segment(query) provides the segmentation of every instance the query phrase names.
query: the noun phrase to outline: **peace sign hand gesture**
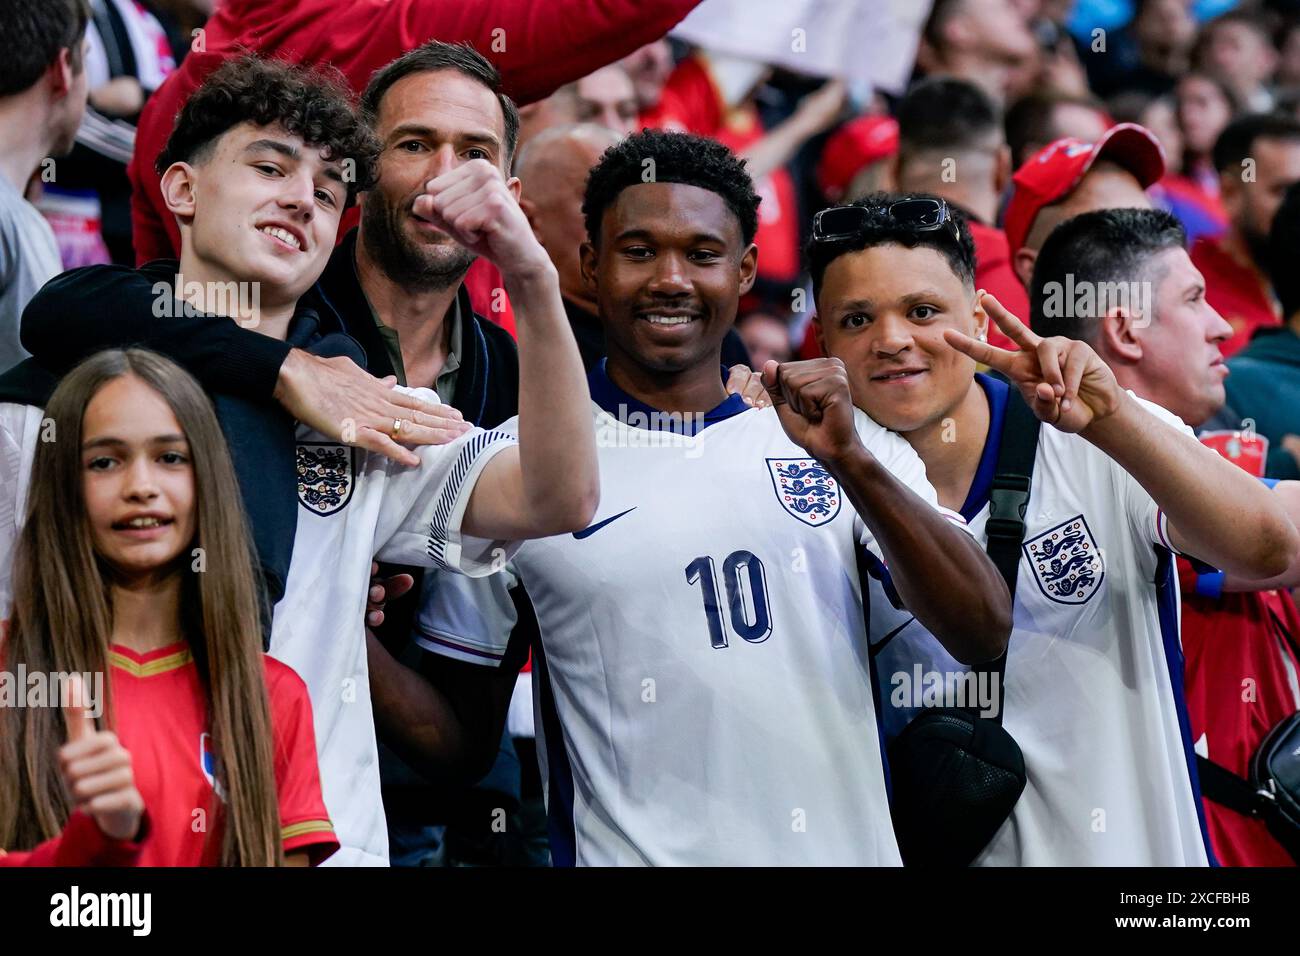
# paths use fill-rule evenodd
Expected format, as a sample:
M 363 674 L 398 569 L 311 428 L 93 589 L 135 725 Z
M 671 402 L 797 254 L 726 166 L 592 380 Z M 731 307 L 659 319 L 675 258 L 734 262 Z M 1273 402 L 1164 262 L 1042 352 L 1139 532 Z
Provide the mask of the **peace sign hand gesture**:
M 954 329 L 946 329 L 943 334 L 949 345 L 979 362 L 1002 373 L 1018 388 L 1038 418 L 1064 432 L 1075 433 L 1114 413 L 1119 407 L 1123 394 L 1111 370 L 1086 343 L 1062 337 L 1043 338 L 1037 335 L 1010 313 L 991 295 L 982 291 L 977 299 L 1000 330 L 1020 347 L 1020 351 L 1009 351 L 976 340 Z

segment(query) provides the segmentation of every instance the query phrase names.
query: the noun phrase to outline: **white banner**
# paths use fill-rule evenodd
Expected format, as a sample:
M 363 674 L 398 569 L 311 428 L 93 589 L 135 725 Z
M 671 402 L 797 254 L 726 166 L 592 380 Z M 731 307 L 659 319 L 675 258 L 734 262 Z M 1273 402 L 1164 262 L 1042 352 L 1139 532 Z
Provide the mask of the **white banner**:
M 714 53 L 755 60 L 812 76 L 838 76 L 854 84 L 861 83 L 893 93 L 902 92 L 911 76 L 921 30 L 930 10 L 931 0 L 704 0 L 671 34 Z

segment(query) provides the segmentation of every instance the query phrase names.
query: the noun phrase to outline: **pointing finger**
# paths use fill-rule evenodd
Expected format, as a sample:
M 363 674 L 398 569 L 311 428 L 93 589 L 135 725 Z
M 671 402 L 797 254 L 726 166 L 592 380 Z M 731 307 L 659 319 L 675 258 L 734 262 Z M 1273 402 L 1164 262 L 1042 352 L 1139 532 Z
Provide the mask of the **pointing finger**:
M 954 349 L 967 355 L 977 362 L 1007 374 L 1010 373 L 1011 365 L 1015 361 L 1017 353 L 1002 349 L 977 340 L 955 329 L 945 329 L 943 333 L 944 340 Z
M 67 738 L 69 743 L 74 743 L 93 735 L 97 730 L 94 718 L 90 713 L 89 700 L 84 682 L 79 674 L 72 674 L 64 685 L 64 697 L 62 707 L 67 725 Z

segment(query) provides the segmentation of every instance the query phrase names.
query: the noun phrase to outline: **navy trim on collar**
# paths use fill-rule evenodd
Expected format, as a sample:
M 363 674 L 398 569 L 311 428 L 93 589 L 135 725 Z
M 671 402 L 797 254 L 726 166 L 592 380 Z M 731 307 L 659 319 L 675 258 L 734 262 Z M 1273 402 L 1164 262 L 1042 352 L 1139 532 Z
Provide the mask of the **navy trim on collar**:
M 977 373 L 974 377 L 984 390 L 990 409 L 989 429 L 979 464 L 967 496 L 960 510 L 961 515 L 968 523 L 972 522 L 988 502 L 996 471 L 1002 433 L 1009 397 L 1009 384 L 983 373 Z
M 602 409 L 627 424 L 637 427 L 631 413 L 639 413 L 646 418 L 648 429 L 670 431 L 690 437 L 706 428 L 748 410 L 749 406 L 740 394 L 731 394 L 719 405 L 703 414 L 702 419 L 695 413 L 668 413 L 653 407 L 628 394 L 612 382 L 606 372 L 606 359 L 602 358 L 587 376 L 591 397 Z M 722 381 L 727 379 L 727 369 L 720 367 Z

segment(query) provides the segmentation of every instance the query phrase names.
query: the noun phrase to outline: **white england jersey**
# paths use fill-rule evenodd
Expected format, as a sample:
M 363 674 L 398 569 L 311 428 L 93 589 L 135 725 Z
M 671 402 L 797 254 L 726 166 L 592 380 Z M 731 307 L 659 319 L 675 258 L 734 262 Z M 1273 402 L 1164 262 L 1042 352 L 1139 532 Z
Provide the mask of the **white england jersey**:
M 581 532 L 525 542 L 513 563 L 537 611 L 543 648 L 534 654 L 538 748 L 547 782 L 552 854 L 557 865 L 899 864 L 890 818 L 856 561 L 860 546 L 878 547 L 841 489 L 817 462 L 787 438 L 774 410 L 747 410 L 737 395 L 709 414 L 709 427 L 694 436 L 635 427 L 657 413 L 618 392 L 598 370 L 591 378 L 601 477 L 601 508 L 593 524 Z M 907 443 L 858 413 L 864 443 L 885 466 L 932 504 L 936 500 L 919 459 Z
M 0 403 L 0 619 L 7 618 L 12 608 L 13 596 L 12 576 L 14 547 L 26 516 L 27 493 L 35 450 L 39 441 L 44 412 L 38 407 L 12 403 Z
M 432 566 L 476 577 L 499 571 L 514 552 L 514 543 L 464 537 L 459 529 L 475 483 L 489 459 L 517 442 L 511 435 L 475 428 L 448 445 L 419 447 L 420 467 L 404 467 L 381 455 L 334 443 L 300 424 L 297 447 L 299 511 L 293 556 L 283 598 L 275 607 L 270 653 L 295 669 L 310 689 L 317 738 L 323 796 L 342 847 L 326 865 L 387 865 L 388 859 L 386 822 L 381 799 L 377 749 L 370 694 L 364 621 L 371 558 L 398 564 Z M 434 404 L 439 400 L 429 389 L 406 390 Z
M 459 528 L 475 483 L 486 463 L 497 453 L 517 443 L 513 436 L 475 428 L 449 445 L 415 448 L 423 463 L 418 467 L 404 467 L 378 454 L 336 443 L 300 424 L 297 435 L 298 514 L 293 556 L 283 597 L 274 609 L 270 654 L 293 668 L 308 686 L 313 707 L 323 798 L 342 848 L 325 865 L 388 865 L 387 832 L 381 796 L 364 627 L 371 558 L 402 564 L 432 566 L 476 577 L 502 568 L 516 547 L 512 543 L 487 541 L 462 535 Z M 11 598 L 12 544 L 23 514 L 32 461 L 43 415 L 38 407 L 0 404 L 0 595 L 7 609 Z M 438 398 L 428 389 L 406 390 L 433 403 Z
M 976 862 L 983 865 L 1181 866 L 1208 864 L 1182 682 L 1178 581 L 1163 513 L 1136 480 L 1086 440 L 1045 425 L 1041 428 L 1022 548 L 1006 674 L 1004 726 L 1023 750 L 1028 783 L 1013 813 Z M 990 688 L 962 684 L 960 676 L 971 669 L 953 660 L 927 631 L 883 600 L 871 600 L 872 630 L 899 632 L 880 649 L 876 662 L 884 726 L 890 740 L 925 706 L 986 706 Z M 985 546 L 989 487 L 995 471 L 997 441 L 989 441 L 963 512 L 976 539 Z M 992 409 L 990 436 L 1000 436 L 1008 395 L 1006 384 L 980 375 Z M 1163 408 L 1141 402 L 1154 416 L 1191 435 L 1191 430 Z

